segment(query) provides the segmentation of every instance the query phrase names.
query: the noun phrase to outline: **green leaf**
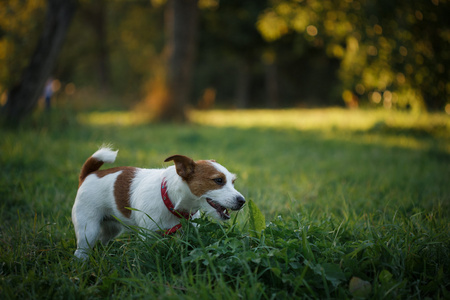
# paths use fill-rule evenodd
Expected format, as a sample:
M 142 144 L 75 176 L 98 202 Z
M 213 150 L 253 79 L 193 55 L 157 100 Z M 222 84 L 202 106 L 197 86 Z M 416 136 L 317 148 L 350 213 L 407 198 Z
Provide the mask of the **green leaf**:
M 382 283 L 389 283 L 391 280 L 393 276 L 390 272 L 386 270 L 382 270 L 380 274 L 379 275 L 379 281 Z
M 362 298 L 367 298 L 369 295 L 371 291 L 372 287 L 370 283 L 371 282 L 365 281 L 357 277 L 352 277 L 349 284 L 349 290 L 351 294 L 355 297 Z
M 346 279 L 344 274 L 343 272 L 338 264 L 325 263 L 321 265 L 325 273 L 326 279 L 331 282 L 334 287 L 337 287 L 340 283 Z
M 260 210 L 253 201 L 253 200 L 249 199 L 248 202 L 248 212 L 249 218 L 250 234 L 255 237 L 259 238 L 261 231 L 265 229 L 265 218 L 261 211 Z
M 345 275 L 338 264 L 327 263 L 319 264 L 315 264 L 311 261 L 305 260 L 305 264 L 316 274 L 319 275 L 324 276 L 327 281 L 331 282 L 334 287 L 336 287 L 343 281 L 345 281 Z
M 276 267 L 272 267 L 271 270 L 278 278 L 281 274 L 281 269 Z

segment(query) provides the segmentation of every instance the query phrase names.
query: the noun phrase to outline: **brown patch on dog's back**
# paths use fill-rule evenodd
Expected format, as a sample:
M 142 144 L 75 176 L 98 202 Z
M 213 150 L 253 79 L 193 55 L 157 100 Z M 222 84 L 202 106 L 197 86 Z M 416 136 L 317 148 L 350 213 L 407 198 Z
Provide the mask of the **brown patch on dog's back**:
M 222 188 L 226 183 L 226 176 L 222 172 L 218 171 L 210 161 L 201 160 L 196 162 L 194 174 L 187 182 L 190 189 L 193 194 L 198 197 L 205 194 L 208 190 L 214 190 Z M 219 185 L 213 180 L 217 178 L 222 178 L 223 182 L 223 185 Z
M 107 175 L 115 173 L 120 171 L 127 170 L 131 170 L 131 169 L 135 170 L 137 168 L 131 167 L 116 167 L 107 169 L 101 170 L 99 170 L 93 173 L 99 178 L 101 178 Z
M 129 218 L 131 215 L 131 211 L 125 207 L 130 207 L 130 192 L 132 181 L 135 176 L 136 168 L 132 167 L 116 167 L 108 169 L 96 171 L 94 174 L 101 178 L 107 175 L 112 174 L 117 172 L 121 172 L 116 179 L 114 186 L 114 195 L 116 203 L 118 209 L 125 217 Z
M 117 178 L 114 187 L 114 194 L 117 206 L 119 210 L 124 216 L 129 218 L 131 215 L 131 211 L 125 207 L 130 207 L 130 192 L 132 181 L 135 176 L 136 168 L 128 167 L 123 169 L 123 171 Z

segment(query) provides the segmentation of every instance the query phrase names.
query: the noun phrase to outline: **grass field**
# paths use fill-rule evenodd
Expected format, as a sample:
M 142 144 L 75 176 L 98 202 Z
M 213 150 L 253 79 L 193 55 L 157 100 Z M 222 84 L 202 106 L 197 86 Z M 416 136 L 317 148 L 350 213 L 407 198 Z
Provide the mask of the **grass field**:
M 143 124 L 138 116 L 125 112 L 80 114 L 76 119 L 68 113 L 41 119 L 38 127 L 15 130 L 0 129 L 0 295 L 1 299 L 58 298 L 69 299 L 102 298 L 217 299 L 350 298 L 449 299 L 450 292 L 450 117 L 440 114 L 414 116 L 397 112 L 330 109 L 314 110 L 264 111 L 232 111 L 192 112 L 193 125 Z M 77 176 L 82 163 L 105 141 L 120 149 L 115 166 L 165 167 L 163 160 L 171 154 L 186 154 L 196 159 L 213 158 L 238 175 L 236 186 L 253 205 L 248 205 L 227 223 L 219 224 L 202 217 L 198 222 L 201 226 L 195 227 L 185 224 L 183 234 L 168 238 L 151 237 L 143 241 L 134 233 L 125 234 L 106 246 L 96 245 L 89 262 L 82 263 L 74 259 L 75 239 L 70 214 L 77 187 Z M 266 224 L 261 228 L 262 214 Z

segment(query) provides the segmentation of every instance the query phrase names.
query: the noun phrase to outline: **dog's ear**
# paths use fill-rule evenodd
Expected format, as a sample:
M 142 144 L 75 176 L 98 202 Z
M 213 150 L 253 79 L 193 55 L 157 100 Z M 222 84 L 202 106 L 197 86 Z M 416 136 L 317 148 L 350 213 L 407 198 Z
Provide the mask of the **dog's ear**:
M 186 156 L 180 155 L 174 155 L 165 159 L 164 162 L 172 161 L 173 160 L 176 168 L 177 174 L 185 180 L 188 180 L 193 174 L 195 170 L 195 162 L 190 158 Z

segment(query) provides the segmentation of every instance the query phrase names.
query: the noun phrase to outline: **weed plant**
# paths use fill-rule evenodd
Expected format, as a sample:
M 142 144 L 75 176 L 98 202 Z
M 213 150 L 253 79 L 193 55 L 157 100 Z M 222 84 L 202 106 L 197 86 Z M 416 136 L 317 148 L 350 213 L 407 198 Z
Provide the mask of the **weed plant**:
M 448 299 L 450 295 L 450 233 L 449 229 L 450 173 L 449 134 L 447 128 L 421 130 L 378 125 L 365 129 L 315 129 L 307 130 L 253 127 L 247 128 L 168 125 L 102 126 L 77 123 L 69 118 L 54 117 L 44 120 L 45 126 L 12 130 L 0 129 L 0 298 L 5 299 L 96 299 L 100 298 L 219 299 L 322 299 L 326 298 L 411 299 Z M 131 165 L 143 167 L 167 167 L 161 162 L 171 154 L 185 154 L 197 159 L 214 158 L 239 176 L 235 186 L 247 197 L 248 205 L 225 223 L 218 223 L 203 217 L 191 223 L 183 222 L 183 231 L 171 237 L 164 237 L 135 228 L 105 246 L 97 243 L 86 263 L 74 259 L 75 239 L 70 214 L 77 187 L 77 176 L 82 163 L 104 142 L 112 142 L 120 151 L 115 165 Z

